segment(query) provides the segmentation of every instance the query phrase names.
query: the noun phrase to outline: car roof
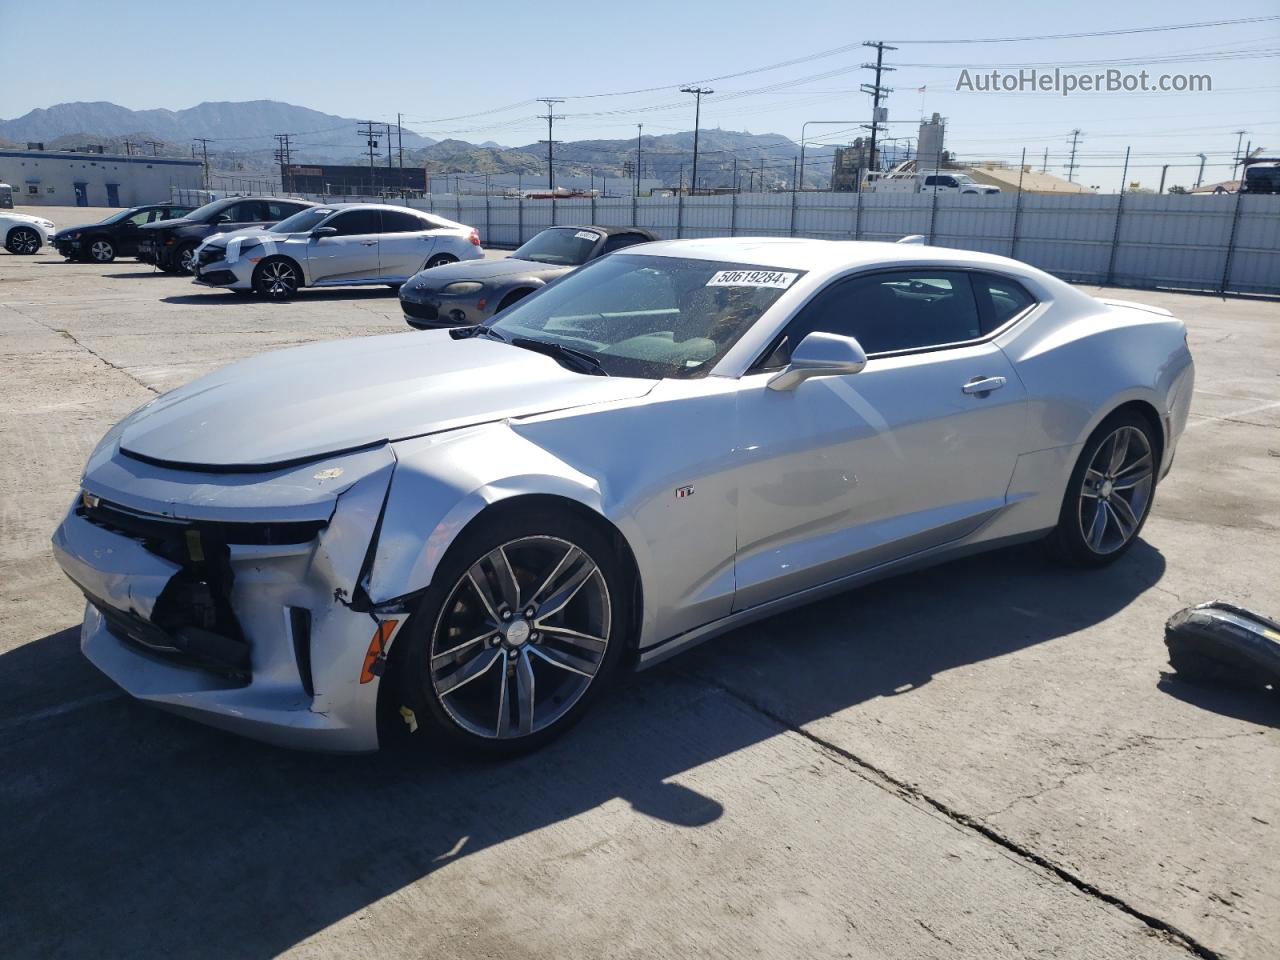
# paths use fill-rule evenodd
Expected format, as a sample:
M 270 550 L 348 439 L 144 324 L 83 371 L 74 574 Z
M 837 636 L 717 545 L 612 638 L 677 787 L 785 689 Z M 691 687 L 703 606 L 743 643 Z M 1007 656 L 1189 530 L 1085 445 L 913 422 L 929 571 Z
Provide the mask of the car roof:
M 443 220 L 440 216 L 429 211 L 420 210 L 402 205 L 365 202 L 342 202 L 338 203 L 317 204 L 321 206 L 336 210 L 363 209 L 372 209 L 411 213 L 426 217 L 433 216 Z
M 607 226 L 591 224 L 570 225 L 558 224 L 548 229 L 592 230 L 608 236 L 633 233 L 643 235 L 653 240 L 658 240 L 658 236 L 646 229 L 633 226 Z
M 638 256 L 662 256 L 725 261 L 763 267 L 828 272 L 863 266 L 930 263 L 975 267 L 986 267 L 1015 272 L 1040 271 L 1016 260 L 976 251 L 926 245 L 875 241 L 838 241 L 798 238 L 736 237 L 674 240 L 664 240 L 630 249 L 626 253 Z

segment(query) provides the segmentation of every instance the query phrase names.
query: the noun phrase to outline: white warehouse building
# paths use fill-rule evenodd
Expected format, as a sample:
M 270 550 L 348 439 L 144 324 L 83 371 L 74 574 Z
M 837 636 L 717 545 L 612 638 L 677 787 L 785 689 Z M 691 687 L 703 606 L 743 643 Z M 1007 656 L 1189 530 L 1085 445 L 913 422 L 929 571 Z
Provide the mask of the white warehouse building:
M 126 207 L 170 200 L 172 188 L 193 189 L 203 185 L 203 166 L 201 161 L 150 156 L 124 156 L 82 152 L 0 149 L 0 181 L 12 185 L 14 204 L 34 205 Z

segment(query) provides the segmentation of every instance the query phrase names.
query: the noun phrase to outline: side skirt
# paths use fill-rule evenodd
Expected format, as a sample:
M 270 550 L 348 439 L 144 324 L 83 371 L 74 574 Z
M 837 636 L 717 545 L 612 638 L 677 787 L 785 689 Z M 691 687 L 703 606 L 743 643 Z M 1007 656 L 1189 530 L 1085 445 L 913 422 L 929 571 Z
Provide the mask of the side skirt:
M 707 640 L 745 625 L 841 592 L 906 572 L 918 570 L 970 555 L 1043 538 L 1053 529 L 1048 528 L 975 543 L 948 544 L 875 566 L 851 575 L 733 613 L 728 616 L 667 639 L 638 652 L 636 670 L 646 669 Z

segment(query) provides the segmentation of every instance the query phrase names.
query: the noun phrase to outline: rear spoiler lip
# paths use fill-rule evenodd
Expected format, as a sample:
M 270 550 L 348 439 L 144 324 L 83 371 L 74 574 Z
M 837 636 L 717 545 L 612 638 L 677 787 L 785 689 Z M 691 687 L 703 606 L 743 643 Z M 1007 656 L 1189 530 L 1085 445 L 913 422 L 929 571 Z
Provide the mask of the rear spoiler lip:
M 1167 309 L 1157 306 L 1128 300 L 1104 298 L 1097 298 L 1105 305 L 1139 310 L 1158 315 L 1168 317 L 1174 317 L 1173 313 Z

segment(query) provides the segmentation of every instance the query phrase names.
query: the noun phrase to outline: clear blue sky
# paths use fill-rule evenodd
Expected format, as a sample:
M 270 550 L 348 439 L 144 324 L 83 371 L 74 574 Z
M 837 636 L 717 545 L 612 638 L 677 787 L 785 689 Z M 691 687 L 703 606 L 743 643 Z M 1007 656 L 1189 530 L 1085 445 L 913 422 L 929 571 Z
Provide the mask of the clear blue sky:
M 888 102 L 894 135 L 912 133 L 922 109 L 948 118 L 948 147 L 968 159 L 1018 159 L 1022 146 L 1038 165 L 1048 147 L 1051 169 L 1061 173 L 1070 129 L 1082 128 L 1080 181 L 1115 189 L 1126 144 L 1134 153 L 1129 179 L 1154 187 L 1166 162 L 1170 184 L 1193 182 L 1200 151 L 1209 155 L 1205 182 L 1229 177 L 1237 134 L 1280 153 L 1280 21 L 1113 37 L 974 44 L 927 44 L 907 41 L 1045 35 L 1280 14 L 1277 0 L 1247 0 L 1217 5 L 1179 0 L 1125 3 L 1084 0 L 1062 5 L 917 1 L 909 4 L 853 4 L 843 0 L 701 2 L 656 0 L 642 3 L 422 2 L 312 2 L 229 6 L 132 0 L 127 3 L 2 1 L 0 42 L 7 76 L 32 78 L 0 87 L 0 116 L 11 117 L 65 100 L 108 100 L 132 108 L 182 108 L 207 100 L 277 99 L 347 116 L 393 121 L 400 110 L 408 126 L 430 136 L 518 144 L 546 136 L 533 97 L 566 97 L 556 139 L 633 137 L 638 121 L 654 135 L 692 128 L 693 102 L 678 86 L 706 79 L 716 93 L 703 101 L 702 126 L 799 136 L 803 121 L 867 117 L 870 98 L 856 91 L 871 75 L 856 68 L 874 53 L 863 48 L 735 78 L 729 75 L 867 40 L 901 41 L 885 62 L 901 65 L 884 82 L 895 89 Z M 989 94 L 956 91 L 960 68 L 1175 55 L 1208 59 L 1146 67 L 1152 73 L 1210 73 L 1211 93 Z M 810 127 L 810 137 L 844 141 L 857 133 L 837 125 Z M 583 96 L 657 87 L 627 96 Z

